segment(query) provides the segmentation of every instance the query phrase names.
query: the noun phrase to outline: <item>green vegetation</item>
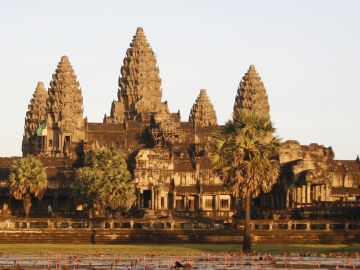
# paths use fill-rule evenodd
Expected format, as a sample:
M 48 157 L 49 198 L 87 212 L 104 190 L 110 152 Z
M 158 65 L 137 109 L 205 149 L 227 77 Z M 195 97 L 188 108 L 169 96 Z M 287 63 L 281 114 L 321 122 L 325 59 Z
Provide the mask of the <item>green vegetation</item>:
M 123 154 L 121 151 L 102 150 L 104 151 L 91 152 L 89 157 L 87 159 L 87 166 L 77 170 L 74 186 L 74 192 L 88 204 L 91 208 L 99 210 L 101 212 L 108 208 L 126 210 L 131 207 L 134 197 L 134 185 Z
M 38 198 L 41 198 L 47 186 L 47 178 L 45 170 L 41 162 L 34 158 L 21 158 L 14 162 L 10 169 L 10 190 L 11 194 L 15 199 L 19 200 L 23 200 L 24 210 L 27 217 L 28 217 L 30 211 L 31 205 L 31 197 L 32 195 Z
M 211 157 L 216 170 L 221 176 L 226 186 L 238 197 L 245 201 L 245 224 L 243 248 L 245 252 L 251 252 L 250 203 L 252 198 L 257 197 L 261 191 L 265 192 L 269 192 L 279 176 L 280 167 L 278 159 L 278 155 L 280 151 L 280 141 L 274 134 L 275 130 L 269 116 L 252 112 L 248 110 L 242 109 L 234 112 L 232 120 L 228 121 L 222 129 L 213 136 L 211 143 Z
M 94 254 L 142 254 L 146 253 L 153 254 L 200 254 L 202 253 L 239 252 L 243 246 L 235 244 L 166 244 L 162 245 L 156 244 L 146 244 L 132 245 L 128 244 L 120 245 L 79 245 L 71 244 L 67 245 L 63 244 L 0 244 L 0 253 L 5 254 L 75 254 L 79 255 Z M 278 244 L 254 244 L 254 250 L 261 253 L 280 254 L 285 253 L 321 253 L 323 254 L 337 252 L 349 252 L 351 253 L 360 251 L 360 244 L 342 245 L 300 245 Z

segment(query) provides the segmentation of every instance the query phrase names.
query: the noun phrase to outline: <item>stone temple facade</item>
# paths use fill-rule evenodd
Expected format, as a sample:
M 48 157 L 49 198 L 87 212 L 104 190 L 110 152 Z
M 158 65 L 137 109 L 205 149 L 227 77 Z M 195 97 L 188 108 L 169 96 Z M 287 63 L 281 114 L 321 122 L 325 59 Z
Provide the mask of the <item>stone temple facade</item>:
M 225 218 L 233 216 L 239 208 L 239 202 L 223 187 L 221 179 L 214 172 L 208 155 L 209 141 L 213 133 L 221 127 L 217 122 L 215 110 L 205 90 L 201 89 L 199 94 L 192 107 L 187 121 L 181 121 L 180 112 L 173 113 L 169 112 L 167 102 L 162 100 L 161 80 L 155 54 L 149 44 L 142 28 L 138 28 L 126 53 L 120 72 L 117 99 L 111 103 L 110 114 L 104 116 L 103 123 L 93 123 L 84 118 L 82 91 L 74 70 L 67 56 L 61 57 L 47 91 L 43 83 L 39 82 L 29 105 L 26 115 L 23 141 L 22 146 L 23 156 L 34 156 L 39 158 L 46 168 L 49 182 L 47 191 L 41 201 L 34 200 L 33 213 L 45 211 L 50 203 L 53 210 L 64 215 L 75 212 L 80 207 L 74 204 L 74 199 L 71 191 L 75 168 L 82 166 L 84 158 L 90 150 L 109 149 L 121 149 L 126 153 L 136 189 L 136 199 L 132 210 L 142 211 L 149 215 L 164 216 L 183 216 Z M 261 195 L 253 201 L 253 210 L 261 217 L 278 213 L 306 215 L 312 214 L 316 210 L 318 216 L 330 214 L 332 208 L 341 205 L 342 209 L 359 205 L 360 195 L 360 160 L 335 160 L 332 148 L 316 144 L 301 145 L 296 141 L 285 141 L 282 146 L 281 161 L 282 171 L 278 182 L 270 193 Z M 265 86 L 255 68 L 252 64 L 241 80 L 235 97 L 234 108 L 243 108 L 269 115 L 270 108 Z M 9 197 L 8 185 L 9 167 L 15 158 L 0 158 L 0 214 L 17 214 L 22 204 Z

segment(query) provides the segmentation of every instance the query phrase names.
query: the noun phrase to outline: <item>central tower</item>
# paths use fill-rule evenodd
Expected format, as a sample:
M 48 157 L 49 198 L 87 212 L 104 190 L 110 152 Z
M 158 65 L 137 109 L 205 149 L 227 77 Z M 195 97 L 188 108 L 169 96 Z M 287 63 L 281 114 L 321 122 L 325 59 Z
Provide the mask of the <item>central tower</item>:
M 159 75 L 159 70 L 155 55 L 147 40 L 142 28 L 138 27 L 129 48 L 127 50 L 121 69 L 121 73 L 119 78 L 118 101 L 114 101 L 112 105 L 110 117 L 105 117 L 104 122 L 122 123 L 129 121 L 134 121 L 147 122 L 152 117 L 156 115 L 168 115 L 168 109 L 167 104 L 161 102 L 162 95 L 161 82 Z

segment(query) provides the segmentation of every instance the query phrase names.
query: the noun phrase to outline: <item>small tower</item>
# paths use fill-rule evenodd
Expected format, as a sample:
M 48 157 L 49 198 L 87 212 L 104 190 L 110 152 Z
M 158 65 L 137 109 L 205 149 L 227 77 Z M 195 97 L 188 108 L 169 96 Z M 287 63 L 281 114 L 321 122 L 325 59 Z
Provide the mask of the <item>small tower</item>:
M 254 65 L 251 65 L 241 81 L 237 91 L 237 95 L 235 99 L 234 110 L 239 109 L 247 109 L 253 112 L 264 114 L 269 116 L 270 107 L 269 106 L 268 97 L 266 93 L 266 90 L 262 81 L 256 70 Z
M 47 109 L 46 106 L 46 102 L 48 95 L 45 89 L 43 82 L 38 82 L 37 86 L 28 106 L 28 110 L 26 114 L 22 147 L 23 156 L 31 154 L 36 154 L 41 151 L 44 143 L 42 136 L 42 129 L 40 132 L 39 127 L 41 130 L 41 126 L 45 126 L 46 122 L 46 113 Z
M 68 156 L 70 153 L 72 143 L 80 142 L 85 139 L 85 125 L 83 117 L 83 100 L 80 85 L 67 56 L 62 56 L 60 61 L 50 83 L 49 93 L 49 97 L 47 101 L 48 112 L 47 117 L 47 122 L 48 138 L 46 151 L 51 155 L 58 156 Z
M 167 104 L 161 102 L 162 95 L 161 84 L 161 80 L 159 76 L 159 69 L 157 65 L 157 61 L 154 53 L 147 40 L 142 28 L 138 27 L 129 48 L 127 50 L 121 69 L 121 74 L 119 78 L 118 101 L 115 101 L 112 105 L 110 116 L 105 118 L 105 122 L 110 122 L 121 123 L 127 120 L 138 120 L 143 121 L 147 114 L 165 113 L 168 114 Z
M 196 126 L 210 126 L 217 125 L 217 119 L 215 111 L 213 106 L 207 94 L 205 89 L 201 89 L 199 94 L 196 100 L 191 109 L 189 117 L 189 122 L 191 122 Z

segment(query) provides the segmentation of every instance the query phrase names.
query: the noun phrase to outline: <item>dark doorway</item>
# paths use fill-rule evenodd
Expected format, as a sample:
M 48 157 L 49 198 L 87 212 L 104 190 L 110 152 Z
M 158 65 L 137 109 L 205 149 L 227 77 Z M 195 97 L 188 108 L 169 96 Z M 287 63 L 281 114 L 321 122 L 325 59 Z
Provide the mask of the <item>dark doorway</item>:
M 65 136 L 65 143 L 68 144 L 71 142 L 71 137 L 69 136 Z
M 173 199 L 173 195 L 174 194 L 170 193 L 168 195 L 168 209 L 173 209 L 173 203 L 174 205 Z
M 151 208 L 151 204 L 152 194 L 151 190 L 145 190 L 143 191 L 144 203 L 144 208 Z

